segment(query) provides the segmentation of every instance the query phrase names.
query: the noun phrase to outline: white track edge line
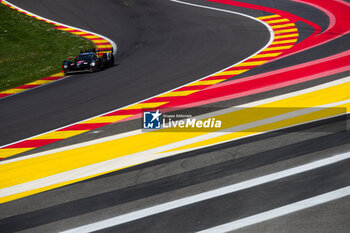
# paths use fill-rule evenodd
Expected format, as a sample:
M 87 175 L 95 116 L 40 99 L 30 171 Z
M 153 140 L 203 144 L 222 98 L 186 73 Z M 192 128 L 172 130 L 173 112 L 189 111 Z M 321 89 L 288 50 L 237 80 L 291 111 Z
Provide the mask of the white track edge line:
M 350 186 L 345 186 L 347 187 L 342 188 L 329 192 L 309 198 L 303 200 L 270 210 L 257 214 L 244 218 L 220 225 L 198 232 L 199 233 L 221 233 L 228 232 L 246 227 L 266 221 L 276 218 L 305 209 L 309 208 L 339 199 L 346 197 L 350 195 Z
M 168 211 L 177 208 L 185 206 L 221 196 L 231 193 L 250 188 L 267 183 L 305 172 L 339 162 L 350 158 L 350 152 L 347 152 L 313 162 L 302 165 L 277 172 L 255 178 L 220 188 L 208 191 L 202 193 L 157 205 L 136 211 L 104 220 L 66 231 L 63 233 L 84 232 L 91 232 L 122 224 L 143 218 Z
M 66 75 L 68 76 L 63 76 L 65 77 L 57 80 L 54 80 L 48 83 L 43 84 L 29 89 L 27 89 L 23 91 L 16 93 L 8 95 L 9 96 L 1 97 L 0 100 L 1 100 L 15 96 L 20 94 L 25 93 L 29 91 L 37 89 L 41 87 L 47 86 L 47 85 L 55 83 L 63 80 L 67 78 L 71 77 L 71 75 Z M 2 147 L 1 145 L 0 148 Z

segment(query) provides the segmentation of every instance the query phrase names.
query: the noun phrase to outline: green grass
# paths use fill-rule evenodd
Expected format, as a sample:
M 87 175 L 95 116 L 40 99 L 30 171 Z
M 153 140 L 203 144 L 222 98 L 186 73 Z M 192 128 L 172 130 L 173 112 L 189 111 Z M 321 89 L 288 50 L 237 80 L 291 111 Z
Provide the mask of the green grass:
M 53 25 L 32 18 L 0 4 L 0 91 L 25 84 L 48 76 L 52 74 L 62 71 L 62 61 L 68 57 L 75 56 L 82 50 L 94 47 L 93 43 L 87 39 L 54 29 Z

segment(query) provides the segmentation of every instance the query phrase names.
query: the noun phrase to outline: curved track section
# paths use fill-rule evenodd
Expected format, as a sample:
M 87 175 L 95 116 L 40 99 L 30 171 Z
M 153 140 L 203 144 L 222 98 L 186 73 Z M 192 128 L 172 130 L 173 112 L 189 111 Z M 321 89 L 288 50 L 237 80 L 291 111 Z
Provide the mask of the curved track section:
M 348 19 L 344 13 L 349 6 L 348 2 L 336 0 L 329 4 L 313 0 L 243 1 L 216 0 L 212 1 L 192 0 L 186 2 L 233 11 L 247 13 L 262 20 L 271 21 L 268 17 L 286 17 L 296 25 L 299 33 L 298 42 L 290 51 L 263 65 L 201 90 L 195 98 L 183 98 L 183 105 L 195 103 L 203 107 L 223 109 L 200 117 L 204 118 L 213 116 L 229 123 L 223 132 L 164 132 L 144 133 L 139 131 L 139 119 L 104 126 L 93 133 L 87 133 L 39 148 L 31 154 L 0 162 L 12 179 L 4 179 L 2 193 L 13 201 L 1 204 L 0 227 L 2 231 L 49 232 L 68 230 L 72 232 L 198 232 L 225 232 L 233 229 L 239 232 L 347 232 L 349 228 L 348 217 L 350 187 L 349 160 L 350 140 L 347 127 L 349 103 L 349 36 L 347 26 Z M 136 7 L 141 2 L 105 0 L 110 10 L 116 2 L 123 5 L 123 13 L 134 7 L 139 10 L 139 18 L 144 18 L 151 4 L 153 10 L 163 6 L 159 14 L 163 16 L 167 12 L 181 22 L 186 19 L 185 11 L 199 28 L 208 28 L 210 24 L 218 31 L 217 18 L 232 20 L 231 16 L 194 7 L 186 7 L 163 1 L 144 1 L 141 8 Z M 133 60 L 133 56 L 142 51 L 131 49 L 132 53 L 120 54 L 120 65 L 113 70 L 122 69 L 124 61 Z M 239 32 L 244 33 L 245 20 L 235 22 Z M 206 14 L 197 21 L 191 17 L 197 14 Z M 46 9 L 41 3 L 31 10 Z M 66 8 L 58 3 L 53 3 L 56 9 Z M 202 24 L 208 17 L 216 22 Z M 67 81 L 78 82 L 83 75 Z M 199 74 L 195 68 L 189 71 L 193 75 Z M 193 56 L 189 49 L 184 59 Z M 217 71 L 226 66 L 216 65 Z M 263 47 L 261 40 L 256 50 Z M 141 24 L 155 25 L 139 20 Z M 188 49 L 194 47 L 189 40 Z M 89 106 L 95 106 L 93 99 Z M 216 38 L 207 38 L 215 42 Z
M 172 90 L 139 102 L 101 115 L 84 121 L 61 128 L 54 131 L 8 145 L 3 147 L 0 152 L 6 157 L 10 156 L 17 153 L 22 152 L 40 147 L 90 131 L 104 126 L 122 121 L 139 118 L 144 110 L 160 109 L 165 112 L 172 108 L 183 108 L 184 100 L 186 100 L 185 104 L 188 108 L 188 103 L 194 103 L 196 99 L 196 93 L 200 94 L 203 90 L 232 78 L 266 63 L 285 53 L 289 49 L 294 46 L 298 39 L 299 33 L 294 23 L 288 19 L 276 14 L 272 15 L 266 16 L 257 19 L 249 16 L 245 16 L 259 22 L 264 25 L 271 35 L 269 42 L 261 49 L 244 60 L 213 74 Z M 239 14 L 231 11 L 227 11 L 215 8 L 204 7 L 200 5 L 189 4 L 189 6 L 202 8 L 222 12 L 234 14 Z M 199 99 L 205 102 L 208 98 L 203 97 Z M 281 23 L 275 23 L 276 21 Z

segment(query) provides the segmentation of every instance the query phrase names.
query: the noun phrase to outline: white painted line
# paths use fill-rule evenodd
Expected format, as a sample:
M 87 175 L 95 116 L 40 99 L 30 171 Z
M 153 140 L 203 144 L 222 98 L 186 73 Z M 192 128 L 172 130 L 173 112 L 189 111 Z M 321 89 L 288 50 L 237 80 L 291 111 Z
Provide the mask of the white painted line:
M 231 185 L 184 198 L 169 202 L 157 205 L 147 208 L 97 222 L 76 228 L 70 230 L 64 231 L 64 233 L 85 232 L 91 232 L 119 225 L 143 218 L 178 208 L 210 199 L 225 195 L 231 193 L 250 188 L 270 182 L 274 181 L 308 171 L 332 164 L 345 160 L 350 158 L 350 152 L 348 152 L 313 162 L 267 175 L 256 178 Z M 340 192 L 345 192 L 347 196 L 349 192 L 348 187 L 345 191 L 343 190 Z M 339 197 L 339 195 L 330 194 L 334 198 Z M 324 198 L 324 202 L 330 198 Z
M 330 87 L 350 82 L 350 76 L 344 78 L 316 86 L 301 90 L 284 94 L 279 96 L 276 96 L 261 100 L 256 101 L 241 105 L 236 106 L 195 117 L 197 119 L 203 119 L 216 116 L 227 113 L 236 111 L 243 108 L 247 108 L 254 107 L 265 104 L 289 98 L 300 95 L 309 93 L 320 90 Z M 128 132 L 124 133 L 106 137 L 93 140 L 68 146 L 46 151 L 38 153 L 20 157 L 7 160 L 0 161 L 0 165 L 19 161 L 23 160 L 42 156 L 54 153 L 70 150 L 82 147 L 110 141 L 126 137 L 137 135 L 145 132 L 138 130 Z M 245 125 L 235 127 L 235 129 L 231 128 L 230 132 L 248 129 L 254 126 L 259 126 L 258 122 L 254 122 L 248 126 L 247 124 Z M 275 121 L 285 119 L 284 117 L 290 118 L 292 115 L 288 114 L 290 115 L 286 114 L 273 118 Z M 320 106 L 317 108 L 323 107 L 330 107 L 334 106 L 339 105 L 344 102 Z M 168 155 L 168 156 L 176 154 L 186 152 L 184 151 L 180 152 L 173 152 L 162 155 L 164 156 Z M 267 121 L 271 121 L 271 119 L 265 119 L 259 122 L 267 124 Z M 219 136 L 224 135 L 224 132 L 219 132 Z M 298 114 L 302 113 L 305 110 L 300 110 Z M 208 139 L 209 138 L 204 138 L 201 140 Z M 315 107 L 313 110 L 318 110 Z M 306 111 L 312 111 L 312 109 Z M 223 130 L 227 132 L 227 129 Z M 211 135 L 215 135 L 212 132 Z
M 71 77 L 71 75 L 68 75 L 63 78 L 56 80 L 54 80 L 48 83 L 43 84 L 39 86 L 34 87 L 20 92 L 8 95 L 9 96 L 1 97 L 0 100 L 12 97 L 16 95 L 18 95 L 32 90 L 46 86 L 66 79 L 69 77 Z
M 258 214 L 248 217 L 217 226 L 206 230 L 200 231 L 197 233 L 222 233 L 232 231 L 259 223 L 279 217 L 302 210 L 342 198 L 350 195 L 350 186 L 348 186 L 343 188 L 320 195 L 297 202 L 281 207 L 274 209 Z
M 169 0 L 171 1 L 184 4 L 198 7 L 203 8 L 211 9 L 212 10 L 219 11 L 227 13 L 234 14 L 246 17 L 256 21 L 264 25 L 268 30 L 270 34 L 270 38 L 268 42 L 265 46 L 255 53 L 244 59 L 234 64 L 214 73 L 191 82 L 162 93 L 150 97 L 120 108 L 115 109 L 111 111 L 103 113 L 99 115 L 70 124 L 53 130 L 36 135 L 23 139 L 4 145 L 0 146 L 0 149 L 20 142 L 28 140 L 32 138 L 37 137 L 71 126 L 78 124 L 82 122 L 96 118 L 113 112 L 118 110 L 123 109 L 138 103 L 149 100 L 157 96 L 165 94 L 173 91 L 177 89 L 206 78 L 218 73 L 219 73 L 227 69 L 243 62 L 247 60 L 256 55 L 267 48 L 272 43 L 274 39 L 274 35 L 273 30 L 268 24 L 263 21 L 258 19 L 251 16 L 236 12 L 215 8 L 203 6 L 193 4 L 189 4 L 182 2 L 173 0 Z M 12 5 L 12 4 L 7 2 L 7 3 Z M 18 8 L 18 7 L 13 5 L 13 6 Z M 20 9 L 24 11 L 26 10 Z M 79 29 L 77 30 L 81 30 L 83 29 Z

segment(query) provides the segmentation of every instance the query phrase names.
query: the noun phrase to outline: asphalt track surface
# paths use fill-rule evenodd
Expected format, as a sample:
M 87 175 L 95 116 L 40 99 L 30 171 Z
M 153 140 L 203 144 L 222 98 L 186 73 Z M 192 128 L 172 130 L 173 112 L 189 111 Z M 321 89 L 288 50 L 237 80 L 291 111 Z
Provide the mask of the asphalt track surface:
M 162 0 L 137 0 L 131 8 L 122 1 L 30 1 L 12 0 L 14 4 L 45 17 L 102 34 L 114 40 L 119 46 L 116 66 L 100 73 L 75 75 L 63 81 L 0 101 L 0 109 L 8 114 L 1 114 L 0 139 L 1 145 L 71 123 L 126 105 L 199 78 L 232 64 L 253 53 L 266 43 L 269 35 L 260 24 L 243 17 L 184 6 Z M 249 179 L 349 151 L 350 143 L 348 128 L 349 121 L 345 116 L 261 135 L 183 154 L 130 168 L 0 205 L 0 232 L 55 232 L 69 229 L 137 210 Z M 349 160 L 237 192 L 102 230 L 102 232 L 191 232 L 202 230 L 350 185 Z M 350 227 L 348 222 L 350 199 L 344 198 L 335 201 L 239 230 L 236 232 L 347 232 Z M 349 37 L 345 36 L 332 42 L 305 52 L 253 69 L 248 75 L 301 63 L 330 55 L 349 49 Z M 290 1 L 244 1 L 282 9 L 309 18 L 325 29 L 329 22 L 324 14 L 314 8 Z M 304 88 L 350 75 L 346 72 L 318 80 L 235 100 L 226 101 L 220 104 L 232 106 Z M 86 134 L 46 148 L 50 149 L 137 128 L 140 122 L 134 121 L 102 128 L 101 134 Z M 259 16 L 262 12 L 196 0 L 194 2 Z M 301 32 L 301 38 L 305 38 L 311 31 L 306 26 Z

